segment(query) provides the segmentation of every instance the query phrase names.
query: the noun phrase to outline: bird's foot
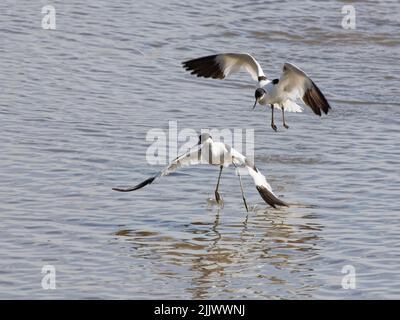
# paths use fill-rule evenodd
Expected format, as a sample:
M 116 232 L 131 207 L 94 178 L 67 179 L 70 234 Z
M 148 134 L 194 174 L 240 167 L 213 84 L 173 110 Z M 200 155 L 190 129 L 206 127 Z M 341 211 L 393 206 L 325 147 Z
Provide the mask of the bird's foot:
M 222 204 L 223 202 L 222 198 L 217 190 L 216 192 L 215 190 L 215 197 L 216 201 L 218 204 Z
M 277 126 L 273 123 L 271 123 L 271 127 L 276 133 L 277 131 Z
M 289 129 L 289 126 L 285 123 L 283 123 L 283 126 L 287 129 Z

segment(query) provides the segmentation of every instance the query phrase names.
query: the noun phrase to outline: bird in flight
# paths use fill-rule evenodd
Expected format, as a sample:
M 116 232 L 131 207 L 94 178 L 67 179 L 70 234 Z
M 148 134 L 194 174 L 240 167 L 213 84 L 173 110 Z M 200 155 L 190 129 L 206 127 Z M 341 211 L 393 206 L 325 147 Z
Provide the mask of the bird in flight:
M 255 184 L 256 188 L 264 201 L 271 206 L 275 208 L 278 206 L 289 206 L 285 202 L 279 199 L 273 192 L 265 177 L 255 166 L 252 162 L 239 152 L 227 144 L 220 142 L 214 142 L 209 133 L 204 133 L 199 136 L 198 144 L 184 154 L 179 156 L 166 167 L 155 175 L 135 186 L 126 188 L 113 188 L 114 191 L 127 192 L 134 191 L 142 188 L 147 185 L 151 184 L 157 178 L 168 175 L 183 166 L 202 164 L 218 165 L 220 169 L 217 183 L 215 191 L 215 197 L 218 204 L 222 203 L 222 199 L 218 191 L 223 168 L 227 167 L 231 164 L 235 166 L 239 179 L 243 202 L 248 212 L 248 207 L 243 189 L 241 176 L 238 167 L 245 167 L 253 179 Z
M 299 106 L 296 102 L 299 98 L 303 101 L 305 105 L 309 106 L 316 115 L 321 116 L 322 112 L 327 114 L 331 108 L 327 100 L 320 90 L 307 74 L 295 65 L 288 62 L 284 63 L 282 73 L 279 79 L 269 80 L 263 71 L 260 65 L 254 57 L 246 53 L 225 53 L 221 54 L 212 55 L 186 61 L 182 63 L 184 68 L 199 77 L 218 79 L 224 79 L 234 73 L 242 69 L 246 70 L 257 83 L 257 87 L 255 93 L 255 101 L 253 109 L 256 107 L 257 103 L 261 105 L 269 105 L 272 111 L 271 120 L 271 126 L 274 131 L 278 131 L 274 121 L 274 109 L 279 109 L 282 113 L 283 126 L 287 129 L 289 128 L 285 120 L 285 111 L 290 112 L 302 112 L 303 108 Z

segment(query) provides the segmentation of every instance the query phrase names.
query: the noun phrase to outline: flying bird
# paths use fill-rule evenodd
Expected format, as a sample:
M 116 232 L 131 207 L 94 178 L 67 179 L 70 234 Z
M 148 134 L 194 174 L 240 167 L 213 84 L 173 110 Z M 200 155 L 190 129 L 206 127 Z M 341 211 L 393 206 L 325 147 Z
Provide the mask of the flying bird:
M 263 200 L 271 206 L 275 208 L 278 206 L 289 206 L 285 202 L 279 199 L 273 192 L 265 177 L 255 166 L 249 159 L 227 144 L 220 142 L 214 142 L 209 133 L 204 133 L 199 136 L 198 144 L 185 153 L 174 160 L 165 168 L 153 176 L 135 186 L 126 188 L 113 188 L 114 191 L 127 192 L 134 191 L 142 188 L 154 182 L 157 178 L 168 175 L 183 166 L 191 165 L 204 164 L 218 165 L 220 169 L 217 183 L 215 191 L 215 197 L 218 204 L 222 203 L 222 199 L 218 191 L 223 168 L 228 167 L 230 164 L 234 165 L 238 174 L 243 201 L 247 212 L 248 208 L 243 189 L 241 176 L 238 167 L 245 167 L 253 179 L 256 187 Z
M 257 60 L 249 54 L 245 53 L 226 53 L 222 54 L 217 54 L 186 61 L 182 63 L 184 68 L 199 77 L 218 79 L 224 79 L 232 74 L 244 69 L 250 74 L 253 80 L 257 81 L 257 87 L 255 93 L 255 101 L 253 109 L 256 107 L 257 103 L 261 105 L 269 105 L 272 111 L 271 120 L 271 126 L 274 131 L 278 131 L 274 121 L 274 109 L 279 109 L 282 113 L 283 126 L 287 129 L 289 128 L 285 120 L 285 111 L 290 112 L 302 112 L 303 108 L 296 104 L 296 100 L 301 99 L 305 105 L 309 106 L 316 115 L 321 116 L 322 112 L 327 114 L 331 108 L 327 100 L 320 90 L 307 74 L 295 65 L 288 62 L 284 63 L 282 73 L 280 78 L 269 80 L 263 71 Z

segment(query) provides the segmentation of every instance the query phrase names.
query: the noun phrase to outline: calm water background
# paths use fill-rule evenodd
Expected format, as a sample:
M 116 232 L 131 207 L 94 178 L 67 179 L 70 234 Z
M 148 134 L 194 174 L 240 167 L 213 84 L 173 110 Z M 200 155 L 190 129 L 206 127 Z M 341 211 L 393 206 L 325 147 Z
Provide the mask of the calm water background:
M 48 1 L 6 1 L 0 2 L 0 298 L 269 298 L 273 299 L 288 298 L 400 298 L 400 163 L 399 104 L 400 82 L 400 6 L 398 1 L 356 1 L 357 30 L 343 30 L 341 8 L 350 1 L 253 1 L 189 1 L 185 6 L 179 1 L 49 1 L 57 10 L 57 31 L 41 30 L 41 9 Z M 206 202 L 212 196 L 218 173 L 217 167 L 186 168 L 133 195 L 111 192 L 111 186 L 134 184 L 160 169 L 146 164 L 146 133 L 153 128 L 167 129 L 169 120 L 178 120 L 178 128 L 255 129 L 255 161 L 279 194 L 294 206 L 274 211 L 263 203 L 248 177 L 244 177 L 248 201 L 257 208 L 247 215 L 243 208 L 237 179 L 230 168 L 223 173 L 221 191 L 226 206 L 220 210 Z M 261 108 L 250 113 L 254 95 L 253 84 L 245 72 L 225 82 L 194 78 L 179 66 L 182 60 L 222 51 L 249 51 L 258 58 L 269 76 L 278 77 L 283 61 L 289 60 L 299 65 L 313 77 L 333 105 L 332 113 L 320 119 L 309 112 L 288 115 L 289 129 L 274 133 L 269 126 L 270 114 Z M 42 265 L 55 265 L 57 273 L 57 289 L 45 291 L 41 288 Z M 342 269 L 346 265 L 355 266 L 357 275 L 357 289 L 342 290 Z

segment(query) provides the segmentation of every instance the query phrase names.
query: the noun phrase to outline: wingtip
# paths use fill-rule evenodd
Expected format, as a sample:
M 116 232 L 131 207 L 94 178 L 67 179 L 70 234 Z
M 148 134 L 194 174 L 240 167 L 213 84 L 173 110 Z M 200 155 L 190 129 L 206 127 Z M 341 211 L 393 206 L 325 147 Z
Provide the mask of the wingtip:
M 312 82 L 312 87 L 306 90 L 302 98 L 304 103 L 310 107 L 316 115 L 320 116 L 321 118 L 322 113 L 327 114 L 331 108 L 328 101 L 327 100 L 320 90 L 315 84 L 316 83 Z
M 147 185 L 152 183 L 155 179 L 158 176 L 156 176 L 147 179 L 141 183 L 133 187 L 125 188 L 120 188 L 116 187 L 112 188 L 112 190 L 122 192 L 129 192 L 137 190 L 142 188 Z
M 188 71 L 193 75 L 200 77 L 218 79 L 224 79 L 224 72 L 221 68 L 216 60 L 217 55 L 212 55 L 189 60 L 182 62 L 183 68 Z
M 332 108 L 328 102 L 327 108 L 328 109 L 324 110 L 325 114 L 328 114 L 331 109 L 332 111 Z
M 277 208 L 277 206 L 283 206 L 288 207 L 289 205 L 285 202 L 278 198 L 270 191 L 265 187 L 263 186 L 256 186 L 256 187 L 264 201 L 274 208 Z
M 124 192 L 133 191 L 131 190 L 122 188 L 114 187 L 112 189 L 113 191 Z

